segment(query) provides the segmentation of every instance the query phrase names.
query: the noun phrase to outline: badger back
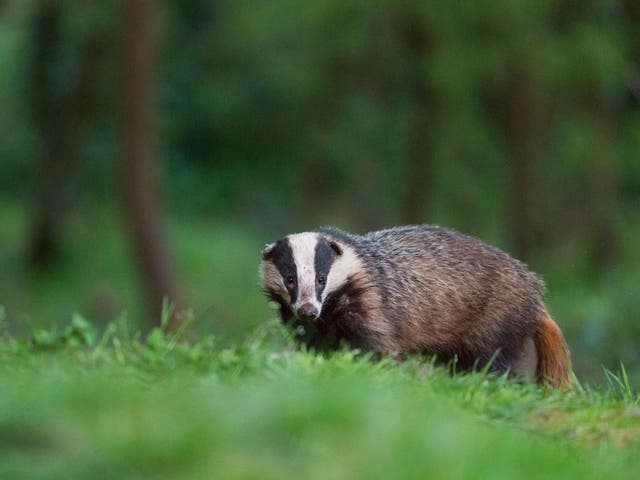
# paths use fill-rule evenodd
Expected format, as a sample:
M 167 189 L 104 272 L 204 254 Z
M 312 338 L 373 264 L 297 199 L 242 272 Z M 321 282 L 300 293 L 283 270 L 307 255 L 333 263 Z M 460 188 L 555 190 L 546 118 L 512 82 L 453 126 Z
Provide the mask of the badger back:
M 444 354 L 470 352 L 470 364 L 477 358 L 485 362 L 499 347 L 504 352 L 496 362 L 505 361 L 520 344 L 520 340 L 531 336 L 544 309 L 542 298 L 542 282 L 522 264 L 505 253 L 476 239 L 451 230 L 435 226 L 409 226 L 374 232 L 366 236 L 368 257 L 363 260 L 369 265 L 375 265 L 380 293 L 385 300 L 383 306 L 385 317 L 393 324 L 404 351 L 434 351 Z M 512 344 L 518 344 L 512 349 L 508 347 Z

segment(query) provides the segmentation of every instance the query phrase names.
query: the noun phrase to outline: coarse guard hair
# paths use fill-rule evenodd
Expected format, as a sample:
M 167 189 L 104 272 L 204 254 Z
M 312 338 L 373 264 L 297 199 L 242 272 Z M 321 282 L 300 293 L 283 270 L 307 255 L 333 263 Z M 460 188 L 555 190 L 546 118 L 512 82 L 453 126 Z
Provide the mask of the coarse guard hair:
M 411 353 L 434 355 L 443 362 L 454 362 L 457 370 L 470 370 L 490 364 L 491 370 L 515 374 L 558 386 L 570 386 L 570 367 L 569 350 L 558 326 L 550 317 L 542 300 L 543 284 L 535 274 L 509 255 L 474 238 L 449 229 L 430 225 L 418 225 L 392 228 L 360 236 L 329 228 L 289 235 L 264 247 L 260 268 L 261 285 L 268 297 L 278 304 L 282 321 L 296 329 L 298 339 L 313 348 L 322 350 L 339 348 L 344 345 L 401 359 Z

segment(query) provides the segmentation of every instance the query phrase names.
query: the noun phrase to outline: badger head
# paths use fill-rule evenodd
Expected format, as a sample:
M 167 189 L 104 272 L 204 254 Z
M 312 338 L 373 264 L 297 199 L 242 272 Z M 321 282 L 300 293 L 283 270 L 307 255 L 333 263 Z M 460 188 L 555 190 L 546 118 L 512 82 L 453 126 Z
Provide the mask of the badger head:
M 263 288 L 268 295 L 282 305 L 286 305 L 300 320 L 314 320 L 321 316 L 324 302 L 330 294 L 345 284 L 356 259 L 355 254 L 349 247 L 319 233 L 307 232 L 290 235 L 274 243 L 267 245 L 262 253 L 262 261 L 260 267 L 260 275 Z

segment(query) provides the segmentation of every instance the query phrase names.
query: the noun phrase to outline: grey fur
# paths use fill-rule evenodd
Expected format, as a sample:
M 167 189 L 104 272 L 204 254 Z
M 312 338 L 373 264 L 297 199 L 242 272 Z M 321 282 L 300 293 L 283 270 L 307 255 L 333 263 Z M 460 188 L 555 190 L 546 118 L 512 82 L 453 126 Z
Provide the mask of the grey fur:
M 532 359 L 525 350 L 547 314 L 542 298 L 544 287 L 542 281 L 524 265 L 507 254 L 476 239 L 446 228 L 428 225 L 391 228 L 360 236 L 329 228 L 321 228 L 317 233 L 355 252 L 360 261 L 349 274 L 345 284 L 327 297 L 321 318 L 312 325 L 305 325 L 306 332 L 302 340 L 318 348 L 335 348 L 342 342 L 367 350 L 400 356 L 416 352 L 436 355 L 443 361 L 457 360 L 457 368 L 464 370 L 483 366 L 492 359 L 492 369 L 499 371 L 521 369 L 522 358 Z M 289 321 L 292 317 L 274 290 L 266 283 L 264 287 L 270 296 L 280 302 L 284 320 Z

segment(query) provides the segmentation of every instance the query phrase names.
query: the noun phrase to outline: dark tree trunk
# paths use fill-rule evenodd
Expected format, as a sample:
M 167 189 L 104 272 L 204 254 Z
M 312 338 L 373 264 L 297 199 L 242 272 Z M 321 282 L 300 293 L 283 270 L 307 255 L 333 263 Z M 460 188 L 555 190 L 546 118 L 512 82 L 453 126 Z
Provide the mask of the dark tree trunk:
M 428 101 L 424 87 L 417 87 L 413 93 L 414 104 L 409 134 L 407 179 L 401 214 L 403 223 L 409 224 L 416 223 L 423 223 L 427 220 L 426 216 L 427 208 L 427 194 L 429 190 L 433 166 L 431 156 L 433 128 L 427 105 Z
M 592 158 L 588 159 L 590 194 L 588 218 L 591 232 L 592 243 L 593 267 L 600 272 L 615 262 L 618 253 L 619 241 L 614 223 L 615 215 L 618 202 L 618 183 L 614 148 L 612 144 L 615 140 L 615 129 L 613 125 L 615 116 L 607 107 L 603 106 L 594 112 L 594 121 L 598 130 L 593 140 L 596 147 L 592 150 Z
M 408 158 L 407 167 L 406 190 L 402 198 L 401 213 L 401 220 L 405 223 L 424 223 L 426 219 L 427 205 L 428 199 L 427 194 L 429 190 L 433 168 L 432 161 L 432 148 L 434 132 L 435 106 L 435 96 L 428 85 L 428 81 L 422 67 L 431 48 L 432 41 L 419 20 L 411 19 L 406 21 L 402 28 L 403 39 L 413 68 L 410 73 L 408 89 L 411 95 L 412 109 L 410 120 L 407 153 Z
M 156 324 L 160 321 L 164 298 L 174 302 L 178 299 L 169 264 L 168 249 L 163 235 L 158 190 L 159 165 L 154 159 L 155 138 L 153 116 L 153 96 L 156 32 L 156 12 L 158 5 L 155 0 L 128 0 L 124 2 L 126 17 L 125 70 L 123 92 L 123 152 L 121 176 L 126 214 L 135 256 L 138 262 L 151 313 Z M 173 315 L 168 328 L 176 328 L 177 319 Z
M 508 222 L 511 235 L 512 252 L 517 258 L 526 260 L 530 258 L 536 242 L 536 234 L 535 213 L 537 200 L 535 166 L 539 146 L 542 117 L 536 90 L 530 77 L 515 66 L 508 85 L 502 120 L 509 155 L 508 166 L 510 183 L 508 187 Z
M 54 66 L 60 59 L 60 39 L 61 7 L 59 2 L 43 0 L 37 6 L 34 25 L 34 53 L 32 65 L 32 94 L 31 98 L 34 123 L 40 139 L 40 148 L 37 167 L 37 193 L 33 226 L 28 253 L 31 266 L 38 269 L 47 267 L 58 257 L 60 250 L 59 230 L 69 201 L 70 178 L 76 166 L 82 138 L 81 130 L 96 105 L 96 93 L 97 75 L 102 58 L 103 46 L 99 38 L 92 39 L 81 48 L 77 77 L 70 80 L 71 88 L 64 90 L 55 87 Z
M 60 144 L 61 139 L 65 137 L 60 130 L 63 124 L 55 121 L 57 112 L 52 76 L 52 68 L 60 42 L 60 7 L 56 2 L 40 1 L 37 7 L 34 21 L 33 34 L 34 49 L 32 68 L 32 80 L 33 92 L 31 99 L 34 122 L 40 138 L 40 148 L 37 167 L 37 195 L 35 207 L 35 220 L 29 243 L 29 261 L 32 267 L 40 269 L 51 263 L 58 256 L 59 248 L 55 225 L 59 216 L 62 183 L 60 181 L 62 167 L 67 160 L 59 154 L 63 149 Z
M 57 257 L 59 249 L 55 226 L 60 210 L 61 185 L 59 180 L 62 163 L 58 161 L 60 147 L 58 139 L 62 138 L 57 127 L 62 124 L 54 121 L 56 115 L 55 96 L 53 91 L 52 68 L 60 41 L 60 7 L 54 2 L 41 1 L 37 6 L 33 28 L 33 47 L 32 82 L 33 94 L 31 98 L 33 119 L 40 138 L 40 148 L 37 170 L 37 194 L 33 229 L 29 243 L 29 262 L 32 267 L 40 269 L 48 265 Z M 49 179 L 56 179 L 55 183 Z

